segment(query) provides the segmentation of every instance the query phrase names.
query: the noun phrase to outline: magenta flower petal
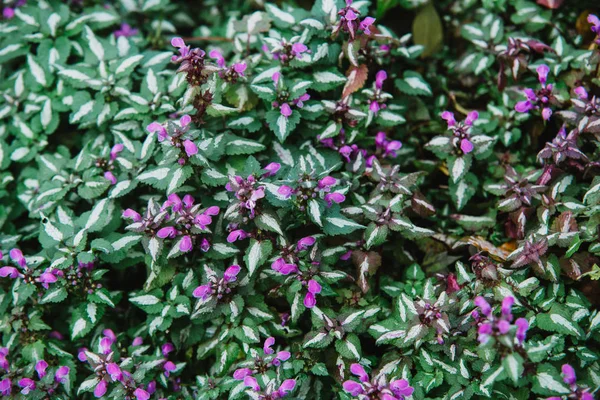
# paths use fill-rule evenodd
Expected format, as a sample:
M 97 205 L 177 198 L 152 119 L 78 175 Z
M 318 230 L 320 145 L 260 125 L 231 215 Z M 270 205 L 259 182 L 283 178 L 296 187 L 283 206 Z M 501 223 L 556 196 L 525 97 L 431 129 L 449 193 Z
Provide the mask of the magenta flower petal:
M 542 116 L 545 121 L 548 121 L 550 118 L 552 114 L 552 110 L 551 109 L 546 107 L 547 108 L 543 108 L 542 112 Z
M 106 171 L 104 174 L 104 178 L 111 182 L 113 185 L 117 183 L 117 179 L 111 171 Z
M 13 279 L 17 278 L 19 276 L 19 272 L 16 268 L 7 266 L 0 268 L 0 277 L 9 277 Z
M 450 127 L 455 126 L 456 122 L 453 112 L 445 111 L 441 114 L 441 118 L 445 120 L 447 123 L 449 128 Z
M 106 381 L 102 380 L 96 385 L 96 386 L 94 390 L 94 396 L 97 398 L 99 398 L 105 395 L 107 391 L 108 387 L 108 383 Z
M 317 294 L 321 292 L 321 285 L 316 281 L 312 279 L 308 282 L 308 290 L 310 293 Z
M 193 246 L 193 244 L 190 236 L 188 235 L 184 235 L 186 236 L 183 236 L 179 246 L 179 250 L 183 252 L 187 252 L 191 250 Z
M 576 376 L 575 371 L 571 365 L 567 364 L 563 364 L 561 370 L 562 368 L 563 379 L 564 377 L 564 382 L 570 385 L 574 385 L 576 382 Z
M 343 387 L 344 391 L 355 397 L 359 395 L 364 393 L 364 390 L 361 384 L 355 381 L 349 380 L 348 380 L 343 383 Z
M 43 379 L 46 375 L 46 370 L 48 367 L 48 363 L 44 360 L 40 360 L 36 363 L 35 368 L 35 369 L 38 375 L 39 379 Z
M 387 78 L 387 74 L 385 70 L 381 70 L 377 72 L 376 76 L 376 80 L 375 82 L 376 88 L 381 90 L 382 87 L 384 82 Z
M 306 308 L 313 308 L 316 304 L 316 298 L 314 294 L 309 292 L 308 292 L 305 297 L 303 303 Z
M 280 107 L 280 111 L 283 116 L 287 118 L 288 117 L 292 115 L 292 111 L 288 103 L 283 103 Z
M 543 65 L 538 66 L 536 70 L 538 74 L 538 78 L 541 84 L 545 85 L 550 68 L 545 64 L 541 64 Z
M 198 153 L 198 148 L 194 142 L 190 140 L 185 140 L 183 143 L 184 148 L 186 153 L 188 157 L 192 157 L 194 155 Z
M 257 380 L 251 376 L 246 376 L 244 379 L 244 384 L 248 387 L 255 391 L 260 391 L 260 387 L 258 384 Z
M 520 101 L 515 105 L 515 109 L 516 111 L 521 113 L 525 113 L 532 109 L 533 107 L 530 101 Z
M 212 292 L 212 288 L 208 285 L 202 285 L 198 287 L 193 291 L 193 297 L 198 298 L 205 300 L 210 296 Z
M 254 373 L 248 368 L 242 368 L 236 370 L 233 375 L 233 378 L 237 380 L 243 380 L 246 376 L 250 376 Z
M 23 378 L 18 381 L 18 386 L 22 388 L 21 393 L 25 395 L 29 394 L 31 391 L 35 390 L 36 386 L 35 381 L 29 378 Z
M 350 367 L 350 369 L 351 373 L 358 377 L 361 382 L 365 382 L 369 381 L 369 377 L 365 370 L 364 370 L 363 366 L 357 363 L 353 363 Z
M 150 393 L 140 388 L 137 388 L 134 392 L 134 396 L 135 396 L 137 400 L 149 400 L 150 398 Z
M 177 232 L 175 228 L 173 227 L 165 227 L 161 229 L 157 232 L 156 236 L 160 238 L 173 238 L 175 237 Z
M 315 238 L 311 236 L 309 236 L 303 238 L 299 240 L 296 246 L 297 251 L 302 251 L 307 249 L 311 246 L 316 242 Z
M 586 90 L 583 86 L 580 86 L 576 88 L 575 87 L 574 91 L 577 96 L 581 99 L 583 100 L 587 100 L 588 98 L 588 94 Z
M 55 377 L 54 378 L 56 382 L 63 383 L 65 382 L 68 375 L 71 369 L 67 366 L 60 366 L 55 373 Z
M 279 187 L 277 191 L 278 193 L 279 194 L 286 198 L 286 199 L 290 197 L 293 192 L 293 188 L 290 188 L 292 187 L 285 185 L 283 185 Z
M 131 219 L 135 222 L 140 222 L 142 219 L 141 215 L 137 212 L 131 209 L 127 209 L 122 213 L 123 218 L 126 218 Z
M 263 352 L 266 354 L 273 354 L 274 352 L 274 350 L 270 348 L 274 345 L 275 341 L 275 339 L 274 337 L 270 337 L 266 339 L 263 345 Z
M 479 307 L 482 313 L 486 316 L 490 316 L 491 314 L 491 307 L 487 301 L 482 297 L 481 296 L 477 296 L 474 301 L 475 305 Z
M 294 379 L 286 379 L 281 385 L 278 390 L 279 395 L 282 397 L 284 396 L 295 388 L 296 382 Z
M 241 267 L 238 265 L 230 265 L 232 266 L 228 267 L 224 273 L 224 280 L 227 282 L 231 282 L 236 281 L 237 277 L 237 276 L 241 270 Z

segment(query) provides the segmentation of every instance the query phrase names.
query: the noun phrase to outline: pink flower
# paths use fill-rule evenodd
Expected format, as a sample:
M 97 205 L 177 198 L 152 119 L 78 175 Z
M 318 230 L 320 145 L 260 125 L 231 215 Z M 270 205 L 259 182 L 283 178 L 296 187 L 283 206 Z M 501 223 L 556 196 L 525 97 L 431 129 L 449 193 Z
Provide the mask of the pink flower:
M 587 100 L 588 98 L 588 94 L 586 90 L 583 86 L 580 86 L 576 88 L 575 87 L 574 91 L 577 96 L 581 99 L 583 100 Z
M 281 385 L 278 390 L 278 392 L 279 396 L 283 397 L 284 396 L 289 392 L 290 392 L 295 388 L 296 382 L 294 379 L 286 379 Z
M 38 375 L 39 379 L 43 379 L 47 374 L 46 370 L 48 367 L 48 363 L 44 360 L 40 360 L 36 363 L 35 368 L 35 369 Z
M 407 397 L 412 395 L 414 391 L 414 388 L 410 387 L 408 381 L 404 379 L 398 379 L 400 380 L 395 380 L 391 382 L 390 383 L 390 388 L 395 395 L 399 397 L 403 396 Z
M 137 388 L 134 392 L 134 396 L 135 396 L 137 400 L 149 400 L 150 398 L 150 393 L 140 388 Z
M 482 297 L 481 296 L 477 296 L 474 301 L 475 305 L 479 307 L 481 311 L 484 315 L 489 317 L 491 314 L 491 307 L 487 301 Z
M 110 153 L 110 160 L 114 161 L 117 157 L 120 152 L 123 151 L 124 147 L 124 145 L 119 143 L 113 146 Z
M 70 371 L 70 368 L 66 366 L 62 366 L 57 369 L 57 370 L 54 377 L 56 382 L 63 383 L 65 382 L 68 375 Z
M 248 387 L 255 391 L 260 391 L 260 387 L 258 384 L 257 380 L 251 376 L 246 376 L 244 379 L 244 384 Z
M 184 57 L 188 55 L 190 51 L 190 46 L 186 46 L 186 45 L 183 39 L 179 37 L 173 37 L 171 41 L 171 45 L 179 49 L 180 57 Z M 173 56 L 171 61 L 175 61 L 179 58 L 177 56 Z
M 285 185 L 283 185 L 279 187 L 277 192 L 285 198 L 287 199 L 288 198 L 292 195 L 293 191 L 294 191 L 292 187 Z
M 381 70 L 377 72 L 376 77 L 375 85 L 377 89 L 381 90 L 383 86 L 384 81 L 387 79 L 387 74 L 385 70 Z
M 132 346 L 135 347 L 139 346 L 143 344 L 143 338 L 139 336 L 136 336 L 132 342 Z
M 475 121 L 479 118 L 479 115 L 477 111 L 472 111 L 470 112 L 469 112 L 466 119 L 465 120 L 465 124 L 469 126 L 472 126 Z
M 233 66 L 233 70 L 239 74 L 240 76 L 244 76 L 244 73 L 247 68 L 247 67 L 246 63 L 235 63 Z
M 550 118 L 552 114 L 552 110 L 550 108 L 546 107 L 542 109 L 542 116 L 545 121 L 548 121 Z
M 307 249 L 311 246 L 316 242 L 316 240 L 313 236 L 309 236 L 301 239 L 297 242 L 296 248 L 298 251 L 302 251 Z
M 515 301 L 515 300 L 512 296 L 508 296 L 504 298 L 502 302 L 501 311 L 504 316 L 511 317 L 508 319 L 512 319 L 511 309 Z
M 129 208 L 124 211 L 122 215 L 124 219 L 125 218 L 132 219 L 134 222 L 138 222 L 142 221 L 142 218 L 140 214 L 132 209 Z
M 266 354 L 273 354 L 274 352 L 274 350 L 270 348 L 274 345 L 275 341 L 275 339 L 274 337 L 270 337 L 266 339 L 263 345 L 263 352 Z
M 303 303 L 306 308 L 313 308 L 316 304 L 316 298 L 314 294 L 309 292 L 305 295 L 305 297 Z
M 356 397 L 360 394 L 364 394 L 364 390 L 361 384 L 355 381 L 349 380 L 348 380 L 343 383 L 343 387 L 344 391 L 350 394 L 351 396 Z
M 130 25 L 126 23 L 122 23 L 119 30 L 114 31 L 114 35 L 116 38 L 123 37 L 130 37 L 135 35 L 138 33 L 138 29 L 132 29 Z
M 448 127 L 449 128 L 456 125 L 456 121 L 453 113 L 448 111 L 444 111 L 441 115 L 441 118 L 445 120 L 446 120 Z
M 198 148 L 194 142 L 188 139 L 183 142 L 184 150 L 188 157 L 192 157 L 192 156 L 197 154 L 198 152 Z
M 334 178 L 330 176 L 327 176 L 318 181 L 318 188 L 327 191 L 329 191 L 331 187 L 337 184 L 337 179 Z
M 281 167 L 281 165 L 279 163 L 273 162 L 269 164 L 263 169 L 267 171 L 264 175 L 266 177 L 274 176 L 279 170 Z
M 474 147 L 473 143 L 470 140 L 466 139 L 462 139 L 460 143 L 460 147 L 463 153 L 467 154 L 473 151 Z
M 589 23 L 593 25 L 591 28 L 592 32 L 597 33 L 595 34 L 600 34 L 600 20 L 597 16 L 593 14 L 589 14 L 587 20 Z
M 369 381 L 369 376 L 361 365 L 357 363 L 355 363 L 351 365 L 350 369 L 351 373 L 357 376 L 361 382 L 365 382 Z
M 170 374 L 172 372 L 176 370 L 176 365 L 171 361 L 167 361 L 163 366 L 164 373 L 167 378 Z
M 232 243 L 238 240 L 242 240 L 248 237 L 249 235 L 244 230 L 240 229 L 230 232 L 227 238 L 227 242 Z
M 526 101 L 522 101 L 518 102 L 515 106 L 515 110 L 518 112 L 523 113 L 525 113 L 529 111 L 534 108 L 534 107 L 530 101 L 528 100 Z
M 165 357 L 169 354 L 175 350 L 175 346 L 172 343 L 168 342 L 166 343 L 164 343 L 161 347 L 161 352 L 164 357 Z
M 202 285 L 198 287 L 193 291 L 193 295 L 195 298 L 199 298 L 202 300 L 206 300 L 212 293 L 212 288 L 208 285 Z
M 117 183 L 117 179 L 111 171 L 106 171 L 104 174 L 104 178 L 111 182 L 113 185 Z
M 324 198 L 326 202 L 328 207 L 330 207 L 335 203 L 339 204 L 345 201 L 345 196 L 342 194 L 337 192 L 333 192 L 333 193 L 326 194 Z
M 523 343 L 526 337 L 526 333 L 529 327 L 529 325 L 528 321 L 524 318 L 520 318 L 515 321 L 515 325 L 517 326 L 516 335 L 517 341 L 521 344 Z
M 20 274 L 17 268 L 6 266 L 1 268 L 0 269 L 0 277 L 9 277 L 13 279 L 17 278 Z
M 187 252 L 191 250 L 193 246 L 193 244 L 190 236 L 188 235 L 184 235 L 186 236 L 183 236 L 179 245 L 179 250 L 183 252 Z
M 25 395 L 29 394 L 31 391 L 35 390 L 36 386 L 34 381 L 32 379 L 28 378 L 22 378 L 22 379 L 18 381 L 18 386 L 22 388 L 21 393 Z
M 221 53 L 217 50 L 213 50 L 209 52 L 209 57 L 210 57 L 217 60 L 217 65 L 222 68 L 225 67 L 225 60 Z
M 370 30 L 371 25 L 375 22 L 375 18 L 371 17 L 365 17 L 361 22 L 358 28 L 368 35 L 371 35 L 372 32 Z
M 242 380 L 247 376 L 249 376 L 253 374 L 253 371 L 248 368 L 242 368 L 236 370 L 233 375 L 233 378 L 237 380 Z
M 155 133 L 156 131 L 158 138 L 159 142 L 160 142 L 164 141 L 167 137 L 168 135 L 166 130 L 164 126 L 161 124 L 157 122 L 151 122 L 146 128 L 146 130 L 150 133 Z
M 576 377 L 575 370 L 568 364 L 563 364 L 561 369 L 562 369 L 563 378 L 564 382 L 570 385 L 574 385 L 576 382 Z
M 283 116 L 287 118 L 292 115 L 292 111 L 288 103 L 283 103 L 280 107 L 280 111 Z
M 281 76 L 280 72 L 276 72 L 272 74 L 272 79 L 275 85 L 277 85 L 281 77 Z
M 12 261 L 16 262 L 20 267 L 25 267 L 26 265 L 26 260 L 21 251 L 21 250 L 15 248 L 10 250 L 9 255 Z
M 10 378 L 6 378 L 1 381 L 0 382 L 0 395 L 5 396 L 9 396 L 11 395 L 12 387 L 12 382 Z
M 545 64 L 540 64 L 542 65 L 538 66 L 536 70 L 538 74 L 538 78 L 543 87 L 545 87 L 545 86 L 550 68 Z
M 232 266 L 228 267 L 224 273 L 224 278 L 225 282 L 233 282 L 237 280 L 237 276 L 242 268 L 238 265 L 230 265 Z
M 112 381 L 121 381 L 123 376 L 122 372 L 119 366 L 115 363 L 110 363 L 106 365 L 106 370 L 110 377 L 111 377 Z
M 271 264 L 272 269 L 282 274 L 283 275 L 288 275 L 291 273 L 297 272 L 298 268 L 295 264 L 287 264 L 283 258 L 280 258 L 275 261 Z
M 160 238 L 173 238 L 175 237 L 177 232 L 175 228 L 173 227 L 165 227 L 161 229 L 157 232 L 156 236 Z
M 297 58 L 301 58 L 302 54 L 303 53 L 307 51 L 308 49 L 306 45 L 302 43 L 295 43 L 294 45 L 293 43 L 291 50 L 291 54 Z
M 96 386 L 94 392 L 94 396 L 97 398 L 99 398 L 105 395 L 107 391 L 108 387 L 108 383 L 106 381 L 102 380 L 100 380 L 98 384 Z

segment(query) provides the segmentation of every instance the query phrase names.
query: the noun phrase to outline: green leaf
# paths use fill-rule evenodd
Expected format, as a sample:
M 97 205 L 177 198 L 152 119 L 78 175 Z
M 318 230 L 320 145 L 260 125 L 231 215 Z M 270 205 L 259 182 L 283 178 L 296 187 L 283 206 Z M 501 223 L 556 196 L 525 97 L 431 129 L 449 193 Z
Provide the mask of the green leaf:
M 264 241 L 258 241 L 255 239 L 251 239 L 250 244 L 248 248 L 244 257 L 248 270 L 249 275 L 253 275 L 257 268 L 264 264 L 272 252 L 273 247 L 271 241 L 268 240 Z
M 443 40 L 443 28 L 441 20 L 435 7 L 434 2 L 430 2 L 420 9 L 414 19 L 412 27 L 413 39 L 416 44 L 424 46 L 422 57 L 427 57 L 436 53 L 441 47 Z

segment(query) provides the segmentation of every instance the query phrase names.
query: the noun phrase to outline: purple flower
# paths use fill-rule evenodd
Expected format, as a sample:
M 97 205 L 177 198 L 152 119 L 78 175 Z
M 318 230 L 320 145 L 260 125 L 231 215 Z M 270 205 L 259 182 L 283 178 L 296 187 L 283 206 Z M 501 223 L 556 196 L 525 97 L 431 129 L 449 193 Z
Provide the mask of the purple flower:
M 318 188 L 323 190 L 327 192 L 330 190 L 331 186 L 333 186 L 337 184 L 337 179 L 334 178 L 330 176 L 326 176 L 318 181 Z
M 516 335 L 517 341 L 518 339 L 519 344 L 523 344 L 524 341 L 526 337 L 526 333 L 529 327 L 529 325 L 528 321 L 524 318 L 520 318 L 515 321 L 515 325 L 517 326 Z
M 600 20 L 597 16 L 593 14 L 589 14 L 587 20 L 589 23 L 593 25 L 591 28 L 592 32 L 599 34 L 600 34 Z
M 469 126 L 472 126 L 475 121 L 479 118 L 479 115 L 477 111 L 472 111 L 470 112 L 469 112 L 466 119 L 465 119 L 464 123 Z
M 112 148 L 110 154 L 110 160 L 113 161 L 117 158 L 118 154 L 124 149 L 124 145 L 119 143 L 120 144 L 115 144 Z
M 302 251 L 307 249 L 311 246 L 316 242 L 316 241 L 315 237 L 310 236 L 302 238 L 298 241 L 296 247 L 297 251 Z
M 135 336 L 137 337 L 133 338 L 133 342 L 131 342 L 131 344 L 133 347 L 140 346 L 143 344 L 144 344 L 144 339 L 140 336 Z
M 263 176 L 268 177 L 273 176 L 280 170 L 281 166 L 279 163 L 273 162 L 269 164 L 263 169 L 267 171 Z
M 279 72 L 274 72 L 271 78 L 273 81 L 275 85 L 277 85 L 281 77 L 281 73 Z
M 361 365 L 357 363 L 355 363 L 351 365 L 350 369 L 351 373 L 357 376 L 361 382 L 365 382 L 369 381 L 369 376 Z
M 346 380 L 348 381 L 343 382 L 343 387 L 344 391 L 350 394 L 351 396 L 356 397 L 359 395 L 364 393 L 364 389 L 361 384 L 355 381 L 350 380 Z
M 233 378 L 237 380 L 243 380 L 246 376 L 250 376 L 254 373 L 253 372 L 251 369 L 247 368 L 242 368 L 236 370 L 233 375 Z
M 150 393 L 140 388 L 137 388 L 134 392 L 134 396 L 135 396 L 137 400 L 149 400 L 150 398 Z
M 235 63 L 233 66 L 233 70 L 241 76 L 244 76 L 244 73 L 247 68 L 247 67 L 246 63 Z
M 576 377 L 575 370 L 568 364 L 563 364 L 561 370 L 562 370 L 563 378 L 564 382 L 570 385 L 574 385 L 576 382 Z
M 122 23 L 120 29 L 115 31 L 114 34 L 115 38 L 122 37 L 130 37 L 135 35 L 138 33 L 138 29 L 132 29 L 130 25 L 126 23 Z
M 294 379 L 286 379 L 281 385 L 278 390 L 278 392 L 279 396 L 283 397 L 284 396 L 289 392 L 290 392 L 295 388 L 296 382 Z
M 474 301 L 475 305 L 479 307 L 481 311 L 484 315 L 489 317 L 491 314 L 491 307 L 487 301 L 482 297 L 481 296 L 477 296 Z
M 344 200 L 345 202 L 345 196 L 342 194 L 337 192 L 333 192 L 333 193 L 326 194 L 324 198 L 326 202 L 328 207 L 331 207 L 333 203 L 341 204 Z
M 111 377 L 112 381 L 121 381 L 123 377 L 122 371 L 121 370 L 119 366 L 115 363 L 108 363 L 106 367 L 106 370 L 110 377 Z
M 285 198 L 289 198 L 292 194 L 294 190 L 292 187 L 285 185 L 283 185 L 279 187 L 277 192 Z
M 187 252 L 191 250 L 193 246 L 193 244 L 190 236 L 188 235 L 184 235 L 186 236 L 183 236 L 179 245 L 179 250 L 183 252 Z
M 13 8 L 9 7 L 5 7 L 3 10 L 3 17 L 6 19 L 11 19 L 13 18 L 15 14 L 15 10 Z
M 194 142 L 188 139 L 183 142 L 184 150 L 188 157 L 192 157 L 194 155 L 198 153 L 198 148 Z
M 283 103 L 280 107 L 280 114 L 287 118 L 292 115 L 292 111 L 288 103 Z
M 283 258 L 279 258 L 273 262 L 271 266 L 273 270 L 277 271 L 283 275 L 289 275 L 290 273 L 297 272 L 298 270 L 297 266 L 294 264 L 287 264 Z
M 111 171 L 106 171 L 104 174 L 104 178 L 111 182 L 113 185 L 117 183 L 117 179 Z
M 169 237 L 169 238 L 173 238 L 175 237 L 177 232 L 175 228 L 173 227 L 166 227 L 162 228 L 157 232 L 156 236 L 163 239 Z
M 512 315 L 511 310 L 515 300 L 512 296 L 508 296 L 503 299 L 501 309 L 502 314 L 510 319 L 512 319 Z
M 398 379 L 400 380 L 395 380 L 391 382 L 390 383 L 390 388 L 395 395 L 399 397 L 405 396 L 407 397 L 412 395 L 414 391 L 414 388 L 410 386 L 408 381 L 404 379 Z
M 0 268 L 0 277 L 9 277 L 13 279 L 17 278 L 20 274 L 17 268 L 7 266 Z
M 61 366 L 56 370 L 54 380 L 59 383 L 64 383 L 71 369 L 67 366 Z
M 190 52 L 190 46 L 186 46 L 185 42 L 184 41 L 181 37 L 174 37 L 171 41 L 171 45 L 179 49 L 180 56 L 182 57 L 186 57 Z M 171 61 L 177 61 L 179 57 L 175 56 L 173 56 Z
M 167 377 L 169 377 L 170 373 L 176 370 L 176 366 L 172 361 L 168 361 L 163 364 L 164 375 Z
M 35 390 L 36 386 L 34 381 L 32 379 L 28 378 L 22 378 L 22 379 L 18 381 L 18 386 L 22 388 L 21 393 L 25 395 L 29 394 L 31 391 Z
M 38 375 L 39 379 L 43 379 L 47 374 L 46 369 L 47 371 L 48 365 L 48 363 L 44 360 L 40 360 L 36 363 L 35 368 L 35 369 Z
M 534 109 L 534 107 L 529 100 L 525 101 L 521 101 L 519 102 L 515 105 L 515 109 L 516 111 L 521 113 L 525 113 L 533 109 Z
M 217 60 L 217 65 L 222 68 L 225 67 L 225 60 L 220 51 L 216 50 L 213 50 L 209 52 L 209 57 L 210 57 Z
M 302 54 L 303 53 L 308 51 L 308 47 L 305 44 L 301 43 L 296 43 L 292 45 L 291 49 L 291 53 L 294 57 L 299 58 L 301 58 Z
M 139 222 L 142 221 L 142 218 L 140 214 L 132 209 L 129 208 L 125 210 L 122 215 L 124 219 L 125 218 L 131 219 L 135 222 Z
M 198 298 L 202 300 L 206 300 L 212 293 L 212 288 L 208 285 L 202 285 L 198 287 L 193 291 L 193 297 Z
M 498 320 L 497 326 L 500 333 L 504 335 L 505 334 L 509 332 L 511 326 L 509 321 L 505 320 L 500 320 L 499 322 Z
M 447 122 L 448 128 L 452 127 L 456 125 L 456 121 L 453 113 L 448 111 L 444 111 L 441 115 L 441 118 L 445 120 Z
M 155 133 L 156 131 L 158 138 L 159 142 L 160 142 L 164 141 L 167 137 L 168 135 L 165 127 L 161 124 L 157 122 L 151 122 L 146 128 L 146 130 L 150 133 Z
M 538 75 L 539 82 L 544 86 L 545 86 L 550 69 L 547 65 L 543 64 L 539 66 L 538 66 L 536 70 Z
M 372 32 L 370 30 L 371 25 L 375 22 L 375 18 L 371 17 L 367 17 L 363 19 L 359 25 L 359 29 L 361 30 L 368 35 L 371 35 Z
M 304 102 L 309 100 L 310 99 L 310 95 L 306 93 L 297 98 L 298 99 L 293 100 L 293 104 L 297 106 L 299 108 L 303 108 Z
M 486 343 L 488 339 L 490 334 L 493 332 L 493 328 L 491 324 L 489 323 L 484 323 L 479 326 L 478 331 L 479 336 L 478 337 L 478 341 L 481 343 Z
M 260 387 L 258 384 L 257 380 L 251 376 L 248 376 L 244 377 L 244 384 L 248 387 L 255 391 L 260 391 Z
M 384 81 L 387 79 L 387 74 L 385 70 L 381 70 L 377 72 L 376 77 L 375 85 L 377 89 L 381 90 L 383 86 Z
M 169 354 L 175 350 L 175 347 L 172 343 L 168 342 L 166 343 L 164 343 L 161 347 L 161 352 L 164 357 L 168 356 L 168 354 Z
M 243 230 L 241 229 L 240 229 L 230 232 L 227 238 L 227 242 L 232 243 L 238 240 L 242 240 L 250 236 L 249 235 L 249 234 Z
M 552 114 L 552 110 L 550 108 L 546 107 L 542 109 L 542 116 L 545 121 L 548 121 L 550 118 Z
M 242 268 L 238 265 L 230 265 L 232 266 L 228 267 L 224 273 L 224 278 L 225 282 L 233 282 L 237 280 L 237 276 Z
M 26 267 L 26 260 L 21 251 L 21 250 L 15 248 L 10 250 L 9 255 L 12 261 L 16 262 L 20 267 Z
M 581 99 L 583 100 L 587 100 L 588 98 L 588 94 L 586 90 L 583 86 L 580 86 L 576 88 L 575 87 L 574 91 L 577 96 Z
M 9 396 L 11 395 L 12 387 L 12 382 L 10 378 L 6 378 L 1 381 L 0 382 L 0 395 L 5 396 Z
M 94 390 L 94 395 L 97 399 L 105 395 L 107 391 L 108 387 L 108 382 L 104 381 L 105 380 L 100 380 L 96 386 Z

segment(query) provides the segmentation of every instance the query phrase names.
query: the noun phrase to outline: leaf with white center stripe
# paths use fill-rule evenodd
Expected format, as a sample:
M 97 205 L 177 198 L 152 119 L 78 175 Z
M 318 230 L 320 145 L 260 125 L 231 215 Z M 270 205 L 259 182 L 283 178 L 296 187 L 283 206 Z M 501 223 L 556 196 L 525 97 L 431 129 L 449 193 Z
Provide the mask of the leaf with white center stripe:
M 326 70 L 322 71 L 318 71 L 313 74 L 314 83 L 312 88 L 317 91 L 326 91 L 334 88 L 346 82 L 347 78 L 335 70 Z
M 36 82 L 45 87 L 47 83 L 46 75 L 44 70 L 31 54 L 27 54 L 27 63 L 30 71 L 32 75 Z
M 510 353 L 502 359 L 502 364 L 509 377 L 512 379 L 513 383 L 517 384 L 517 382 L 522 375 L 524 370 L 523 362 L 523 358 L 517 353 Z
M 433 93 L 430 86 L 424 79 L 420 74 L 414 71 L 405 71 L 402 79 L 396 79 L 395 82 L 396 86 L 403 92 L 410 95 L 432 96 Z
M 268 13 L 271 17 L 275 23 L 275 25 L 281 28 L 286 28 L 297 23 L 293 15 L 280 9 L 276 6 L 268 3 L 265 4 L 265 8 Z
M 272 251 L 272 245 L 271 241 L 267 240 L 263 241 L 259 241 L 255 239 L 251 239 L 250 244 L 247 250 L 245 255 L 244 260 L 248 268 L 248 273 L 250 276 L 253 275 L 257 268 L 266 262 Z
M 87 44 L 92 52 L 96 57 L 100 61 L 104 60 L 105 52 L 104 48 L 89 26 L 85 26 L 84 28 Z
M 465 176 L 468 171 L 470 167 L 472 162 L 472 158 L 468 155 L 464 155 L 460 157 L 452 157 L 448 159 L 448 169 L 453 182 L 456 183 Z
M 348 234 L 358 229 L 364 229 L 364 226 L 355 222 L 354 221 L 340 215 L 338 216 L 334 216 L 326 217 L 324 222 L 323 231 L 328 235 L 343 235 Z
M 135 55 L 124 59 L 116 66 L 115 74 L 119 77 L 125 76 L 130 74 L 136 66 L 140 63 L 143 58 L 143 55 Z

